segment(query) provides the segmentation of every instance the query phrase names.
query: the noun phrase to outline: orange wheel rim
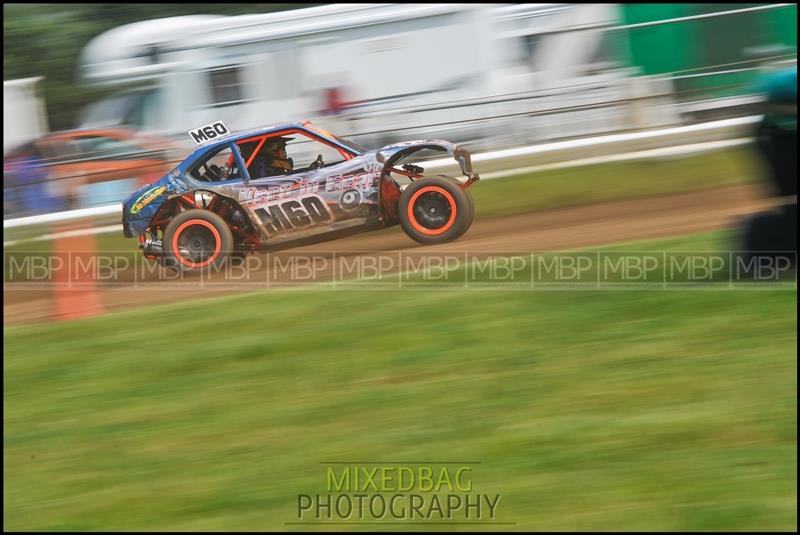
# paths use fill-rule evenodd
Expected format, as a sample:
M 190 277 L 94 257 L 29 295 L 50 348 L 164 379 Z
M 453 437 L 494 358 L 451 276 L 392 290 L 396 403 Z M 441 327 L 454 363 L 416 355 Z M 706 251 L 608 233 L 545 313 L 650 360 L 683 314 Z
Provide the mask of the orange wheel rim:
M 212 263 L 219 255 L 221 251 L 221 238 L 219 233 L 215 227 L 210 223 L 206 221 L 198 219 L 193 219 L 185 222 L 178 227 L 173 235 L 172 244 L 172 248 L 173 254 L 181 264 L 190 268 L 200 268 L 205 267 Z M 214 249 L 210 257 L 200 262 L 195 262 L 184 257 L 181 255 L 178 241 L 185 229 L 196 225 L 204 227 L 210 231 L 214 239 Z
M 457 207 L 456 202 L 452 194 L 445 189 L 439 186 L 425 186 L 413 194 L 408 204 L 407 212 L 408 220 L 414 230 L 422 234 L 431 236 L 443 234 L 449 230 L 455 222 L 457 214 Z M 415 204 L 420 196 L 427 193 L 437 193 L 444 197 L 450 208 L 450 215 L 447 221 L 441 226 L 433 229 L 423 226 L 418 220 L 414 211 Z

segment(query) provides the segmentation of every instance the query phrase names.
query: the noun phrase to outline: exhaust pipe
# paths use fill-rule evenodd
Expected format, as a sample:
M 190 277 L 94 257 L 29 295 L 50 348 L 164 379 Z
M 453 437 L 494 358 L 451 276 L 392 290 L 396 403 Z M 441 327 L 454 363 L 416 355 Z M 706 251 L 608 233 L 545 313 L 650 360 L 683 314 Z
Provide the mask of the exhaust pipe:
M 161 256 L 163 252 L 162 241 L 148 236 L 143 243 L 139 243 L 139 247 L 143 252 L 147 256 Z

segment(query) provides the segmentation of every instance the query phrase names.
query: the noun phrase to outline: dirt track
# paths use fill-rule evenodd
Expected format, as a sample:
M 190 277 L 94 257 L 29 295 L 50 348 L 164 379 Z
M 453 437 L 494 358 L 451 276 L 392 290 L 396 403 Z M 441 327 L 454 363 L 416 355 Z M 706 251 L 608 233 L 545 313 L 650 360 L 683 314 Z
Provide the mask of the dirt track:
M 459 241 L 435 247 L 435 253 L 550 251 L 708 231 L 732 227 L 740 217 L 772 205 L 760 187 L 748 185 L 651 198 L 610 202 L 479 221 Z M 197 297 L 247 291 L 240 288 L 196 289 L 197 281 L 158 282 L 157 290 L 141 281 L 134 287 L 134 273 L 121 275 L 122 283 L 112 288 L 101 289 L 94 297 L 95 310 L 110 311 L 158 303 L 166 303 Z M 320 244 L 294 249 L 290 252 L 333 252 L 344 256 L 383 252 L 430 253 L 432 248 L 421 246 L 407 237 L 398 226 L 393 228 L 362 234 Z M 59 316 L 51 290 L 14 289 L 14 284 L 6 284 L 4 295 L 4 325 L 53 320 Z M 256 269 L 254 277 L 265 276 Z

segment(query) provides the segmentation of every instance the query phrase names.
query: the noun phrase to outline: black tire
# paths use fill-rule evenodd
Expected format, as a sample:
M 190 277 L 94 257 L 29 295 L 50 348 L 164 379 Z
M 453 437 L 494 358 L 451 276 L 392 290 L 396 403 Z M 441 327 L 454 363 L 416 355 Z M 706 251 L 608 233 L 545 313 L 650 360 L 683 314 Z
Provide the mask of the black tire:
M 475 210 L 475 206 L 473 197 L 468 189 L 462 189 L 466 196 L 469 202 L 468 209 L 468 222 L 459 235 L 455 239 L 459 237 L 464 235 L 469 229 L 474 220 Z M 460 187 L 461 183 L 453 178 L 448 178 L 451 182 L 461 189 Z
M 163 265 L 177 271 L 188 272 L 193 272 L 222 265 L 232 252 L 234 243 L 232 233 L 226 222 L 218 215 L 210 211 L 201 209 L 191 209 L 177 215 L 165 228 L 163 243 Z
M 469 193 L 461 188 L 455 181 L 445 178 L 434 177 L 417 180 L 411 183 L 402 193 L 398 205 L 398 215 L 400 223 L 407 235 L 419 243 L 428 244 L 444 243 L 461 237 L 470 226 L 474 217 L 474 204 Z
M 475 205 L 474 200 L 469 190 L 465 189 L 466 190 L 462 190 L 465 194 L 469 202 L 469 209 L 468 222 L 461 234 L 462 235 L 468 231 L 472 224 L 474 220 L 475 212 Z

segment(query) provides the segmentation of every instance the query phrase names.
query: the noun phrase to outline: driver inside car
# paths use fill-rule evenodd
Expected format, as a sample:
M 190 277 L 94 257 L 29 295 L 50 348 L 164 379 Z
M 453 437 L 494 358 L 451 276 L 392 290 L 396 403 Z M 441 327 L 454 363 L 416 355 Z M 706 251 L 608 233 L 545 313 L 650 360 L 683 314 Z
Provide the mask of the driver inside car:
M 251 174 L 258 178 L 272 176 L 286 175 L 293 172 L 293 160 L 287 157 L 286 146 L 287 142 L 293 139 L 289 137 L 275 137 L 267 140 L 263 148 L 251 166 Z

